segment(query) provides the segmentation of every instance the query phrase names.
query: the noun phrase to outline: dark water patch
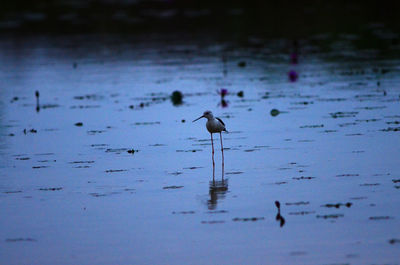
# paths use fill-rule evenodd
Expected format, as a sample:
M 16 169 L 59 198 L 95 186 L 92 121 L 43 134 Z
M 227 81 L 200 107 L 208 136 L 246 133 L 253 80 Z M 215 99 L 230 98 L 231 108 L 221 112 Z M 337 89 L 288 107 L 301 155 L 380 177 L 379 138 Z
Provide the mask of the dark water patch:
M 8 124 L 0 126 L 0 128 L 15 128 L 19 126 L 15 125 L 6 125 Z
M 346 71 L 342 71 L 338 73 L 339 75 L 346 76 L 360 75 L 364 75 L 365 74 L 365 70 L 348 70 Z
M 101 100 L 105 97 L 99 95 L 93 94 L 85 94 L 87 95 L 74 96 L 74 99 L 77 100 Z
M 285 181 L 280 181 L 282 182 L 277 182 L 271 184 L 277 185 L 281 185 L 286 184 L 288 183 Z
M 355 150 L 351 152 L 354 153 L 358 153 L 356 154 L 361 153 L 365 153 L 365 151 L 363 150 Z
M 91 168 L 91 166 L 85 165 L 79 165 L 81 166 L 76 166 L 73 168 L 79 168 L 77 169 L 84 168 Z
M 253 222 L 263 220 L 266 218 L 262 217 L 253 217 L 243 218 L 235 217 L 237 218 L 233 218 L 232 221 L 237 222 L 250 222 L 248 221 Z
M 336 102 L 345 101 L 348 99 L 344 98 L 319 98 L 316 100 L 324 102 Z
M 219 214 L 228 213 L 228 211 L 224 210 L 215 210 L 211 211 L 208 211 L 205 213 L 210 214 Z
M 400 121 L 392 121 L 390 122 L 386 122 L 386 124 L 393 124 L 397 125 L 400 124 Z
M 39 188 L 40 191 L 58 191 L 64 189 L 61 187 L 51 187 L 47 188 Z
M 272 146 L 262 145 L 257 145 L 255 146 L 253 147 L 258 149 L 261 148 L 269 148 Z
M 137 122 L 133 124 L 135 125 L 139 125 L 137 126 L 144 125 L 153 125 L 160 124 L 160 122 L 158 121 L 154 122 Z
M 105 170 L 105 173 L 109 173 L 124 172 L 129 170 L 123 169 L 114 169 L 116 170 L 112 169 L 108 169 L 110 170 Z
M 177 176 L 183 174 L 183 172 L 177 171 L 169 173 L 168 174 Z
M 155 143 L 157 144 L 150 144 L 149 146 L 155 147 L 166 146 L 168 145 L 164 144 L 161 144 Z
M 395 119 L 400 118 L 400 115 L 392 115 L 390 116 L 384 116 L 384 118 L 388 118 Z
M 387 132 L 396 132 L 400 131 L 400 127 L 389 127 L 385 129 L 381 129 L 380 131 Z
M 51 162 L 55 162 L 58 160 L 39 160 L 36 162 L 45 163 Z
M 244 152 L 251 152 L 258 151 L 261 149 L 245 149 Z
M 112 153 L 119 154 L 124 153 L 129 149 L 125 148 L 109 148 L 104 152 L 108 153 Z
M 344 257 L 349 258 L 359 258 L 359 255 L 357 254 L 346 254 L 346 256 Z
M 89 193 L 90 196 L 95 197 L 104 197 L 118 194 L 122 193 L 120 192 L 114 192 L 104 193 L 100 193 L 94 192 L 96 193 Z
M 86 134 L 93 135 L 94 135 L 106 132 L 105 130 L 90 130 L 86 132 L 88 133 Z
M 188 140 L 195 140 L 197 142 L 208 142 L 211 140 L 209 139 L 202 139 L 188 138 Z
M 371 99 L 379 98 L 382 97 L 382 94 L 365 94 L 361 95 L 355 95 L 355 98 L 359 100 L 359 101 L 363 101 Z
M 388 102 L 386 103 L 399 102 L 400 100 L 400 95 L 399 98 L 395 97 L 381 100 L 381 102 Z
M 379 183 L 362 183 L 364 184 L 360 184 L 360 186 L 366 186 L 364 187 L 374 186 L 378 186 L 381 184 Z
M 180 189 L 184 187 L 185 186 L 177 186 L 174 185 L 170 186 L 165 186 L 162 188 L 166 190 L 167 189 Z
M 345 127 L 357 125 L 359 123 L 354 122 L 350 122 L 348 123 L 344 123 L 338 124 L 340 128 L 341 127 Z
M 42 109 L 46 109 L 57 108 L 61 106 L 57 104 L 43 104 L 45 105 L 40 105 L 40 108 Z
M 321 205 L 321 207 L 332 208 L 339 208 L 343 206 L 344 207 L 350 208 L 352 205 L 352 203 L 350 202 L 346 202 L 348 203 L 337 203 L 333 204 L 329 203 L 327 204 Z
M 16 160 L 30 160 L 30 158 L 28 157 L 17 157 Z
M 23 131 L 23 132 L 25 135 L 29 132 L 30 133 L 37 133 L 37 130 L 33 128 L 31 129 L 30 130 L 25 128 Z
M 290 170 L 293 168 L 289 167 L 281 167 L 279 168 L 277 169 L 282 171 L 283 170 Z
M 224 174 L 230 175 L 234 175 L 243 174 L 243 172 L 239 171 L 230 171 L 232 172 L 227 172 Z
M 360 120 L 356 119 L 355 122 L 366 122 L 367 123 L 372 122 L 376 122 L 382 120 L 380 119 L 364 119 Z
M 13 103 L 19 100 L 19 97 L 18 96 L 14 96 L 10 101 L 10 103 Z
M 337 119 L 335 118 L 340 118 L 355 117 L 358 113 L 359 112 L 346 111 L 342 112 L 341 110 L 340 112 L 328 113 L 330 114 L 332 118 Z
M 128 152 L 126 153 L 133 154 L 139 152 L 139 150 L 130 149 L 126 151 Z
M 297 206 L 308 205 L 311 203 L 308 201 L 301 201 L 297 202 L 290 202 L 284 204 L 287 206 Z
M 368 218 L 370 219 L 369 220 L 379 221 L 382 220 L 387 220 L 394 219 L 393 217 L 387 216 L 372 216 Z
M 400 189 L 400 186 L 399 185 L 395 185 L 394 188 L 396 189 Z
M 81 122 L 76 122 L 74 125 L 78 127 L 79 127 L 83 126 L 83 123 Z
M 289 212 L 289 215 L 306 215 L 315 214 L 315 211 L 301 211 L 297 212 Z
M 8 243 L 23 242 L 37 242 L 37 240 L 32 238 L 8 238 L 4 241 Z
M 99 108 L 102 106 L 98 105 L 74 105 L 69 108 L 71 109 L 90 109 Z
M 396 244 L 400 244 L 400 239 L 398 239 L 392 238 L 394 239 L 390 239 L 389 242 L 389 243 L 393 245 Z
M 91 164 L 95 162 L 96 161 L 74 161 L 70 162 L 67 163 L 71 164 Z
M 275 117 L 279 115 L 280 113 L 281 112 L 277 109 L 273 109 L 270 111 L 270 115 L 273 117 Z
M 190 167 L 186 167 L 182 169 L 188 169 L 192 170 L 202 168 L 204 167 L 199 167 L 194 166 Z
M 213 220 L 211 221 L 201 221 L 201 224 L 222 224 L 226 222 L 222 220 Z
M 102 147 L 109 146 L 109 144 L 92 144 L 89 146 L 94 147 Z
M 294 177 L 291 179 L 298 180 L 310 180 L 316 178 L 314 177 L 307 176 L 307 177 L 302 176 L 300 177 Z
M 204 150 L 198 149 L 190 149 L 188 150 L 176 150 L 176 152 L 197 152 L 202 151 Z
M 333 133 L 338 131 L 336 130 L 323 130 L 325 131 L 321 131 L 321 133 Z
M 331 214 L 327 215 L 319 215 L 315 216 L 318 218 L 325 219 L 338 219 L 336 218 L 344 217 L 344 215 L 342 214 Z
M 384 106 L 368 106 L 366 107 L 356 107 L 355 109 L 371 110 L 384 109 L 388 107 Z
M 190 214 L 195 214 L 195 211 L 178 211 L 180 212 L 173 211 L 172 214 L 181 214 L 185 215 Z
M 292 102 L 289 104 L 298 105 L 307 105 L 314 104 L 314 102 L 312 101 L 302 101 L 298 102 Z
M 319 124 L 317 125 L 305 125 L 299 127 L 301 128 L 322 128 L 325 126 L 323 124 Z
M 377 173 L 375 174 L 371 175 L 373 176 L 389 176 L 392 174 L 388 173 Z
M 33 169 L 39 169 L 44 168 L 48 168 L 48 166 L 32 166 Z
M 392 182 L 395 183 L 400 183 L 400 179 L 392 179 Z
M 364 200 L 368 198 L 369 197 L 363 196 L 359 196 L 361 197 L 351 197 L 350 200 Z
M 345 134 L 345 136 L 361 136 L 365 134 L 360 133 L 353 133 L 351 134 Z
M 336 175 L 336 177 L 355 177 L 359 176 L 359 174 L 347 173 L 343 174 Z
M 315 140 L 305 139 L 301 139 L 303 140 L 298 140 L 298 142 L 303 143 L 308 143 L 315 142 Z
M 18 190 L 14 191 L 8 191 L 2 192 L 5 194 L 11 194 L 22 193 L 22 191 L 21 190 Z

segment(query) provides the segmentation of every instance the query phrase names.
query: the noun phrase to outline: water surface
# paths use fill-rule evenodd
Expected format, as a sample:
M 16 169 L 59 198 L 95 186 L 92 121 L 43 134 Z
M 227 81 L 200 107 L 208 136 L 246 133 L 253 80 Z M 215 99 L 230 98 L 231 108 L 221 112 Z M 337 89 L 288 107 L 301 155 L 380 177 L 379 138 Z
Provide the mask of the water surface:
M 387 49 L 358 48 L 360 37 L 356 35 L 333 36 L 326 34 L 295 41 L 284 39 L 253 39 L 246 45 L 210 39 L 177 40 L 163 36 L 132 38 L 124 36 L 8 37 L 1 39 L 0 78 L 0 175 L 0 210 L 0 261 L 6 264 L 213 264 L 397 264 L 400 251 L 399 214 L 400 158 L 400 107 L 398 44 L 390 44 Z M 210 137 L 205 127 L 205 120 L 190 122 L 208 109 L 224 120 L 229 133 L 224 134 L 225 173 L 222 179 L 219 136 L 215 135 L 215 178 L 213 182 Z M 175 91 L 183 92 L 183 103 L 174 104 L 170 96 Z M 219 92 L 223 87 L 229 91 L 222 102 Z M 280 201 L 280 214 L 276 206 L 274 201 Z M 39 107 L 34 92 L 39 91 Z M 294 52 L 298 63 L 290 59 Z

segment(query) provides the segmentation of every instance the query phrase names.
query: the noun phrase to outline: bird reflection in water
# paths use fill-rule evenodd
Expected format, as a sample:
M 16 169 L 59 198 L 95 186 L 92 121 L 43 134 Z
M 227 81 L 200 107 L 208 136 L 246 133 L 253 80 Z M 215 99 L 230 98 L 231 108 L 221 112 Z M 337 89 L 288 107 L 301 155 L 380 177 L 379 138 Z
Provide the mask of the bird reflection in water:
M 285 224 L 285 220 L 282 216 L 280 210 L 280 203 L 279 201 L 275 201 L 275 205 L 276 205 L 278 211 L 276 216 L 276 220 L 280 223 L 280 227 L 283 227 Z
M 217 206 L 218 200 L 224 199 L 228 190 L 228 179 L 221 178 L 223 179 L 220 181 L 215 181 L 215 179 L 209 182 L 209 192 L 210 198 L 207 202 L 208 209 L 211 210 L 215 210 Z
M 229 103 L 229 101 L 224 100 L 226 99 L 221 98 L 221 100 L 218 104 L 217 106 L 220 107 L 224 108 L 228 107 Z
M 39 112 L 40 110 L 39 95 L 39 91 L 35 91 L 36 103 L 36 112 Z
M 220 107 L 224 108 L 228 107 L 229 102 L 226 99 L 225 101 L 225 96 L 229 95 L 228 94 L 228 90 L 225 88 L 221 88 L 221 90 L 216 92 L 220 95 L 221 99 L 219 103 L 218 102 L 218 107 Z

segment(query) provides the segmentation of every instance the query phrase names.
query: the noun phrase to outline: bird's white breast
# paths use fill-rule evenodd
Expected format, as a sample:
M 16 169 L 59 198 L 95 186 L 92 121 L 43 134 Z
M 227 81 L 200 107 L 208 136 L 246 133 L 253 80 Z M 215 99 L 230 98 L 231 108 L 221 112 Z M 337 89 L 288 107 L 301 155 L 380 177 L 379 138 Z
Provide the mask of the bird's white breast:
M 216 133 L 224 131 L 225 127 L 222 123 L 215 119 L 212 119 L 207 121 L 206 126 L 207 130 L 211 133 Z

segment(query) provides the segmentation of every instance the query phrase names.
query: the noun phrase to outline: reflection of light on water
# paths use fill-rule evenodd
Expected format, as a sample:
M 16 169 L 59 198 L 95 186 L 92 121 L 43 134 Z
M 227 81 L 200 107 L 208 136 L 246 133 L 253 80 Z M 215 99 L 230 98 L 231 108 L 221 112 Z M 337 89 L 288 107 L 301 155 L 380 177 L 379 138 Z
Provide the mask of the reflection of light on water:
M 228 179 L 223 179 L 220 181 L 216 181 L 214 180 L 209 182 L 209 192 L 210 198 L 207 202 L 208 209 L 211 210 L 215 210 L 217 206 L 218 200 L 224 199 L 228 190 Z

